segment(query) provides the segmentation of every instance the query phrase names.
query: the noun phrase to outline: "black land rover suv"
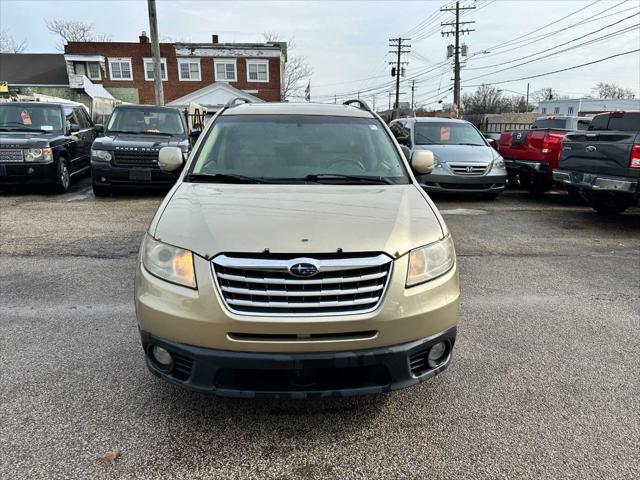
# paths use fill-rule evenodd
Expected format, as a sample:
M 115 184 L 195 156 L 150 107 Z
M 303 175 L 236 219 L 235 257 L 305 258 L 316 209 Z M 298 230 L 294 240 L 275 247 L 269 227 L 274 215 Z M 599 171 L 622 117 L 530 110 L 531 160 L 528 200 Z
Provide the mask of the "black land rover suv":
M 572 133 L 565 136 L 559 168 L 555 169 L 553 173 L 554 180 L 561 184 L 578 189 L 585 195 L 594 209 L 600 213 L 617 214 L 640 202 L 640 111 L 617 111 L 595 115 L 587 131 Z
M 91 164 L 93 191 L 96 196 L 108 196 L 115 187 L 152 187 L 171 186 L 179 176 L 180 172 L 162 172 L 158 165 L 159 149 L 169 146 L 180 147 L 186 160 L 190 147 L 190 142 L 186 122 L 176 108 L 138 105 L 121 105 L 116 107 L 109 118 L 105 128 L 97 124 L 98 131 L 104 130 L 104 135 L 94 142 L 91 152 Z
M 32 102 L 9 102 L 0 104 L 0 187 L 7 186 L 46 184 L 54 186 L 58 192 L 65 192 L 70 188 L 71 178 L 89 170 L 89 159 L 91 146 L 96 136 L 93 125 L 86 110 L 81 106 L 54 103 Z

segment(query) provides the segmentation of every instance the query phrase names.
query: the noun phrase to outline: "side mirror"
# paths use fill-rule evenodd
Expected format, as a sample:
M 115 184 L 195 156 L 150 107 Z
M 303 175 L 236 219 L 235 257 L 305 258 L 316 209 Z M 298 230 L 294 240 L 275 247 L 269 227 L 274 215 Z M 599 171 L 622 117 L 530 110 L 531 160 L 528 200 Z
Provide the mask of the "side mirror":
M 70 124 L 69 131 L 71 133 L 75 133 L 80 131 L 79 125 L 77 124 Z
M 180 168 L 183 164 L 183 154 L 181 149 L 177 147 L 164 147 L 160 149 L 159 154 L 158 165 L 161 171 L 168 172 L 172 172 Z
M 496 140 L 491 138 L 488 138 L 487 141 L 491 147 L 493 147 L 495 150 L 497 146 Z
M 398 142 L 402 145 L 408 145 L 410 144 L 410 140 L 408 135 L 403 135 L 405 136 L 398 136 L 396 137 Z
M 410 163 L 412 168 L 415 173 L 425 175 L 431 173 L 435 165 L 435 160 L 433 152 L 426 150 L 418 150 L 413 152 Z
M 94 131 L 97 133 L 102 134 L 104 131 L 104 126 L 101 124 L 95 124 L 94 127 Z
M 407 146 L 403 145 L 400 146 L 400 147 L 405 157 L 408 161 L 411 159 L 411 151 Z
M 200 136 L 201 132 L 201 130 L 193 130 L 189 133 L 189 137 L 193 140 L 195 141 Z

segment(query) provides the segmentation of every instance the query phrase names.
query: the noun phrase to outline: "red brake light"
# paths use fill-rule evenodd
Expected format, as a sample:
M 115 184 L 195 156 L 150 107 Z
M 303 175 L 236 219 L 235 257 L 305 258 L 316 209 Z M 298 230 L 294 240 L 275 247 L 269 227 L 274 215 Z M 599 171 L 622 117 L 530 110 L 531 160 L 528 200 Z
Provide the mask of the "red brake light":
M 629 164 L 629 168 L 640 169 L 640 144 L 636 144 L 632 146 Z

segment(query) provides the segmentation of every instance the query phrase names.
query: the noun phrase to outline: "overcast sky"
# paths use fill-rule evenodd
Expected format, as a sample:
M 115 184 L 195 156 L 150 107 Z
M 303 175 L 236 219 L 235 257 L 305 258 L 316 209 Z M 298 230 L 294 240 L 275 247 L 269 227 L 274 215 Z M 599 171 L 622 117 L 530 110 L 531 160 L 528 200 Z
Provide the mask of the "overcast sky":
M 219 34 L 221 42 L 258 41 L 264 31 L 278 32 L 283 39 L 295 38 L 296 47 L 291 54 L 305 56 L 314 71 L 311 81 L 313 99 L 320 100 L 360 93 L 362 97 L 372 102 L 374 92 L 379 106 L 387 103 L 391 82 L 387 39 L 401 35 L 411 37 L 411 53 L 404 58 L 408 63 L 402 90 L 407 92 L 402 98 L 409 101 L 411 80 L 416 80 L 416 103 L 433 106 L 440 99 L 451 100 L 451 65 L 446 63 L 446 45 L 452 41 L 440 35 L 440 22 L 453 20 L 453 14 L 438 12 L 447 1 L 402 1 L 330 2 L 326 1 L 252 2 L 168 1 L 158 0 L 159 35 L 197 42 L 209 42 L 212 34 Z M 592 0 L 549 1 L 476 0 L 461 3 L 478 7 L 464 14 L 463 21 L 475 21 L 474 31 L 463 37 L 470 52 L 466 67 L 462 72 L 463 91 L 473 91 L 474 85 L 522 78 L 578 65 L 640 48 L 640 1 Z M 26 39 L 29 52 L 56 52 L 56 38 L 45 29 L 44 20 L 48 18 L 66 18 L 93 23 L 98 33 L 111 34 L 117 41 L 135 41 L 142 30 L 149 31 L 146 1 L 76 1 L 0 0 L 0 28 L 19 40 Z M 499 84 L 506 93 L 525 93 L 529 81 L 531 92 L 549 86 L 560 94 L 575 97 L 584 96 L 598 81 L 613 82 L 635 91 L 640 97 L 640 51 L 577 69 L 542 77 Z M 551 54 L 606 35 L 613 36 L 555 55 Z

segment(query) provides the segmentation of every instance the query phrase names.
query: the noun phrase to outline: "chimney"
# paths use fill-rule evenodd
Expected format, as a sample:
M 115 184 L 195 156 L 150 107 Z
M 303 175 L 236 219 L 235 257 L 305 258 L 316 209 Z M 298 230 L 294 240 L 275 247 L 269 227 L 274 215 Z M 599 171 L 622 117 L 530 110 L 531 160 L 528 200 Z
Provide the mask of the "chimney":
M 212 35 L 212 43 L 214 44 L 218 44 L 219 42 L 219 36 L 217 35 Z
M 142 44 L 146 44 L 150 43 L 149 38 L 146 33 L 146 31 L 142 31 L 141 35 L 139 37 L 139 42 Z

